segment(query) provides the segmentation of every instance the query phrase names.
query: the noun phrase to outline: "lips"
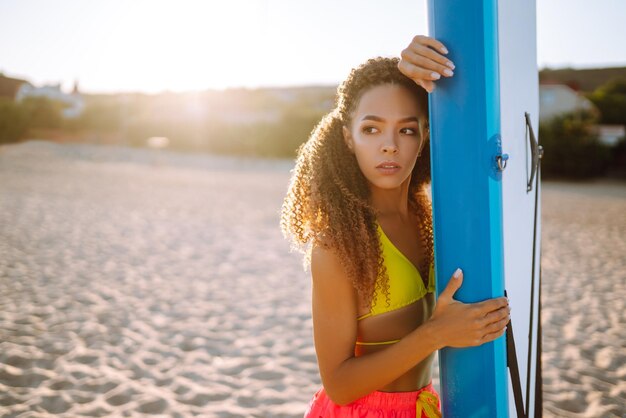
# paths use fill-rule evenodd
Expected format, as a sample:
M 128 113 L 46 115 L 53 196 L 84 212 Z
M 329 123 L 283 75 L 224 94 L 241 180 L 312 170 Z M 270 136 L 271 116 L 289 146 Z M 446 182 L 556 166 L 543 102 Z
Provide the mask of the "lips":
M 376 166 L 376 168 L 400 168 L 400 166 L 398 163 L 391 161 L 385 161 Z

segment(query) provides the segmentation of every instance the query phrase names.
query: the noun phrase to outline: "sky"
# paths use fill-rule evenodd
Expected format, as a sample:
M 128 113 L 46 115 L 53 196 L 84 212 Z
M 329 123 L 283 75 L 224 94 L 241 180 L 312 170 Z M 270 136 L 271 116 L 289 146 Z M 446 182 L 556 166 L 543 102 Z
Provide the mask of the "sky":
M 398 56 L 416 34 L 428 35 L 426 0 L 394 0 L 390 2 L 362 0 L 46 0 L 0 0 L 0 71 L 6 76 L 25 79 L 36 85 L 61 84 L 63 91 L 70 91 L 76 79 L 82 92 L 92 93 L 190 91 L 236 87 L 253 88 L 319 84 L 336 85 L 347 76 L 351 68 L 374 56 Z M 537 59 L 539 68 L 591 68 L 626 66 L 626 0 L 537 0 Z

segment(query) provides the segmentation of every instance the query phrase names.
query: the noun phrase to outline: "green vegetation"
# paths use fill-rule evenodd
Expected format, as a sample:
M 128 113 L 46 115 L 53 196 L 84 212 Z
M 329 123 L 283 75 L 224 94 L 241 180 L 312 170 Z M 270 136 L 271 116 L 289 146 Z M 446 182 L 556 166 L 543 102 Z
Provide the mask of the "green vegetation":
M 85 108 L 81 116 L 75 119 L 62 118 L 63 105 L 44 98 L 31 98 L 18 103 L 5 99 L 0 100 L 0 143 L 15 142 L 29 138 L 120 144 L 144 148 L 147 139 L 153 136 L 167 137 L 170 141 L 169 149 L 190 152 L 205 152 L 275 158 L 294 158 L 298 148 L 308 137 L 322 116 L 332 108 L 336 87 L 303 87 L 303 88 L 209 91 L 198 93 L 167 93 L 156 95 L 134 94 L 112 95 L 84 95 Z M 596 123 L 626 124 L 626 78 L 616 78 L 600 86 L 588 96 L 601 111 L 601 119 L 596 120 L 592 114 L 583 112 L 561 115 L 540 125 L 538 138 L 545 151 L 542 166 L 542 177 L 579 179 L 607 176 L 626 178 L 626 137 L 613 147 L 601 143 L 591 129 Z
M 312 87 L 289 89 L 232 89 L 224 91 L 209 91 L 201 93 L 166 93 L 158 95 L 133 94 L 115 95 L 84 95 L 85 108 L 80 117 L 73 119 L 62 118 L 62 105 L 45 98 L 28 99 L 18 103 L 8 100 L 0 101 L 0 143 L 8 143 L 35 137 L 41 139 L 70 138 L 75 141 L 121 144 L 138 147 L 144 147 L 148 138 L 154 136 L 164 136 L 170 139 L 170 149 L 193 152 L 206 152 L 267 157 L 294 158 L 299 145 L 305 141 L 318 121 L 330 109 L 335 91 L 334 87 Z
M 541 163 L 542 179 L 559 178 L 584 179 L 602 176 L 606 175 L 612 162 L 611 147 L 600 142 L 597 137 L 590 133 L 590 129 L 596 122 L 590 112 L 578 112 L 558 116 L 545 123 L 540 124 L 538 139 L 544 151 Z
M 626 125 L 626 78 L 615 78 L 602 85 L 586 96 L 599 108 L 601 114 L 600 123 L 607 124 L 617 124 Z
M 0 144 L 5 143 L 16 142 L 25 135 L 28 129 L 28 122 L 25 110 L 18 104 L 17 104 L 12 100 L 4 98 L 0 98 Z
M 63 126 L 62 110 L 65 106 L 61 103 L 50 100 L 44 97 L 29 97 L 17 104 L 13 101 L 5 98 L 0 98 L 0 143 L 4 143 L 15 142 L 25 135 L 29 129 L 45 128 L 58 129 Z

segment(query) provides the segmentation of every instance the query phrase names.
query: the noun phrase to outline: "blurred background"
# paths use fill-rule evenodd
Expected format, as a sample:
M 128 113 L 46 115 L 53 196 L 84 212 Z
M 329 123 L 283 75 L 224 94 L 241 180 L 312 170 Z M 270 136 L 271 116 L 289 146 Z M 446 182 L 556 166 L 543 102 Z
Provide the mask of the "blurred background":
M 298 4 L 273 0 L 220 2 L 184 1 L 175 4 L 165 1 L 100 2 L 62 1 L 0 1 L 0 54 L 0 143 L 8 143 L 32 139 L 144 147 L 150 137 L 165 137 L 172 150 L 290 158 L 323 114 L 332 108 L 336 87 L 353 67 L 374 55 L 398 55 L 415 34 L 427 34 L 425 1 L 403 1 L 386 8 L 376 3 L 356 2 Z M 624 5 L 617 1 L 601 1 L 591 7 L 585 2 L 537 1 L 538 62 L 540 83 L 541 139 L 547 154 L 542 166 L 544 179 L 554 177 L 582 178 L 625 175 L 626 53 L 622 45 Z
M 426 0 L 293 2 L 288 0 L 168 1 L 0 0 L 0 416 L 212 416 L 299 417 L 320 384 L 311 332 L 309 273 L 302 269 L 302 255 L 292 252 L 278 229 L 279 213 L 296 153 L 321 117 L 333 107 L 336 88 L 353 67 L 374 56 L 398 56 L 416 34 L 428 34 Z M 626 415 L 626 313 L 626 47 L 626 3 L 618 0 L 537 0 L 537 41 L 540 100 L 539 143 L 545 148 L 542 163 L 542 231 L 544 312 L 544 408 L 546 416 L 613 417 Z M 432 372 L 438 389 L 437 364 Z

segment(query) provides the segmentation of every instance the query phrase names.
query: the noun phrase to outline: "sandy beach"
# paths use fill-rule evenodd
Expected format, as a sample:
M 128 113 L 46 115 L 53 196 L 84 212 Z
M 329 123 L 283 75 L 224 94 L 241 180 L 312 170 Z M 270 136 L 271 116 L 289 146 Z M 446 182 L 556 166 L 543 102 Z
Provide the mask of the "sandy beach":
M 32 141 L 0 147 L 0 417 L 160 416 L 167 417 L 301 417 L 320 382 L 312 338 L 309 272 L 303 271 L 301 254 L 291 252 L 279 229 L 279 212 L 294 161 L 186 154 L 119 147 Z M 601 182 L 542 182 L 542 250 L 544 417 L 626 417 L 626 183 Z M 433 384 L 439 390 L 438 360 L 434 362 Z

